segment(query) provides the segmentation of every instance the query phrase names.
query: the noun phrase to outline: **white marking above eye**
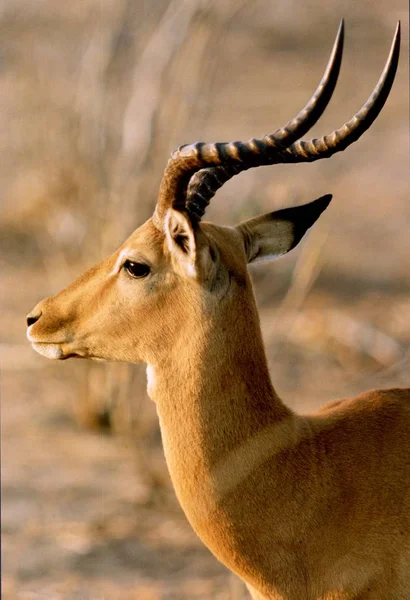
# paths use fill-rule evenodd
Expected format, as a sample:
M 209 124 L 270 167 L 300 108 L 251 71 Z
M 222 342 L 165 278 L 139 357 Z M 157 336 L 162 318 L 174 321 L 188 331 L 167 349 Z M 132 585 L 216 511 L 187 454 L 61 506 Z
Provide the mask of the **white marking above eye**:
M 124 263 L 128 260 L 131 262 L 147 264 L 149 261 L 141 254 L 129 248 L 124 248 L 120 253 L 118 257 L 112 270 L 109 272 L 108 277 L 116 276 L 121 269 Z
M 117 259 L 113 268 L 109 273 L 109 277 L 116 275 L 119 271 L 121 267 L 129 253 L 129 249 L 125 248 L 120 253 Z

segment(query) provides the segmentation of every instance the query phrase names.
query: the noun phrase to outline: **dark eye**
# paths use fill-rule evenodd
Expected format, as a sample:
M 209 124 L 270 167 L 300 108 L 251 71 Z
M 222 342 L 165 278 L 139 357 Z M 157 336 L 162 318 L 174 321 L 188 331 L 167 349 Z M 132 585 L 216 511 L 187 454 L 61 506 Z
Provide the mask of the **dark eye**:
M 143 263 L 134 262 L 130 260 L 125 260 L 123 267 L 128 273 L 128 274 L 134 278 L 142 278 L 147 276 L 150 272 L 150 267 Z

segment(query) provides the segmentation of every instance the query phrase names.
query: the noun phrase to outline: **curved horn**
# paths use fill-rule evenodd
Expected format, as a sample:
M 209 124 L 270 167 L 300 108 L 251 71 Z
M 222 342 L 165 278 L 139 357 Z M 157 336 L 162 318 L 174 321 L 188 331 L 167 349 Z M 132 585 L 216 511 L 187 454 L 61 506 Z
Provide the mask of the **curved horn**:
M 316 90 L 307 104 L 299 113 L 284 126 L 268 136 L 270 143 L 282 148 L 287 147 L 307 133 L 322 115 L 330 100 L 334 91 L 339 75 L 343 52 L 344 36 L 344 21 L 342 18 L 327 66 L 322 78 Z M 172 205 L 184 209 L 186 202 L 186 191 L 192 175 L 208 164 L 202 162 L 199 156 L 193 157 L 184 157 L 180 151 L 184 146 L 172 153 L 165 172 L 161 184 L 157 206 L 154 215 L 154 220 L 158 222 L 168 206 Z M 218 189 L 225 181 L 218 180 Z
M 221 144 L 207 145 L 214 146 L 214 156 L 224 153 L 229 154 L 229 158 L 219 162 L 215 159 L 214 165 L 222 165 L 203 169 L 194 174 L 189 184 L 186 197 L 186 206 L 188 210 L 197 221 L 201 219 L 209 202 L 219 188 L 232 177 L 242 171 L 257 166 L 285 163 L 310 162 L 324 158 L 328 158 L 337 152 L 345 150 L 348 146 L 358 140 L 361 136 L 371 125 L 377 117 L 385 104 L 393 83 L 397 69 L 400 51 L 400 21 L 398 21 L 387 61 L 375 89 L 363 107 L 346 123 L 340 128 L 322 138 L 295 142 L 288 147 L 280 149 L 269 143 L 269 136 L 265 136 L 262 141 L 252 139 L 247 142 L 234 142 L 221 149 Z M 237 152 L 241 152 L 241 162 L 234 156 Z M 210 152 L 207 148 L 204 153 L 209 156 Z
M 287 147 L 294 142 L 307 133 L 320 118 L 327 106 L 333 94 L 339 75 L 343 52 L 344 38 L 344 18 L 340 23 L 332 51 L 325 72 L 316 90 L 311 98 L 304 108 L 300 111 L 296 117 L 291 120 L 283 127 L 278 129 L 272 134 L 264 137 L 270 138 L 275 145 Z
M 260 140 L 253 138 L 246 142 L 238 142 L 207 144 L 201 143 L 180 147 L 172 156 L 163 178 L 164 185 L 171 184 L 169 190 L 176 193 L 170 199 L 174 206 L 189 211 L 193 219 L 200 220 L 210 200 L 218 189 L 229 179 L 240 172 L 258 166 L 285 163 L 310 162 L 323 158 L 327 158 L 344 149 L 357 140 L 371 125 L 377 117 L 384 105 L 391 89 L 397 69 L 400 49 L 400 21 L 397 26 L 388 58 L 380 78 L 372 94 L 360 110 L 350 121 L 334 132 L 319 139 L 295 142 L 287 140 L 287 146 L 271 136 L 265 136 Z M 178 180 L 175 176 L 178 164 L 183 173 Z M 161 191 L 166 192 L 161 185 L 160 196 L 161 200 Z M 160 206 L 160 201 L 157 206 L 157 211 Z
M 386 101 L 391 89 L 397 69 L 400 51 L 400 22 L 398 22 L 388 58 L 378 82 L 371 96 L 358 112 L 346 123 L 342 127 L 319 139 L 312 139 L 308 141 L 299 141 L 286 148 L 282 156 L 284 163 L 293 162 L 311 162 L 323 158 L 328 158 L 337 152 L 342 151 L 359 139 L 364 132 L 370 127 L 381 111 Z

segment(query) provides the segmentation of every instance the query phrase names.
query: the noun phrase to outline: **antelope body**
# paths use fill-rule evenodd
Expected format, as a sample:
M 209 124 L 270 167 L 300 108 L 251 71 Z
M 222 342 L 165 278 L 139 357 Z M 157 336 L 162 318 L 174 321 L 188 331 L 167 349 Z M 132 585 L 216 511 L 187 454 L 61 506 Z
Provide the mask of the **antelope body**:
M 28 337 L 35 349 L 48 358 L 65 359 L 72 356 L 148 363 L 148 394 L 156 402 L 167 463 L 178 499 L 193 528 L 218 559 L 245 581 L 254 600 L 406 600 L 410 598 L 410 389 L 376 390 L 333 403 L 310 415 L 296 415 L 280 401 L 270 380 L 255 301 L 247 267 L 250 262 L 283 254 L 293 248 L 332 200 L 329 195 L 305 205 L 266 214 L 231 228 L 200 222 L 209 200 L 223 183 L 242 170 L 266 164 L 310 161 L 330 156 L 357 140 L 376 118 L 389 94 L 399 58 L 399 27 L 397 28 L 390 55 L 375 91 L 361 110 L 342 128 L 318 140 L 297 142 L 323 113 L 336 84 L 342 54 L 343 28 L 342 22 L 325 75 L 307 106 L 286 126 L 263 139 L 225 144 L 198 144 L 180 147 L 171 157 L 163 178 L 155 213 L 116 252 L 54 297 L 43 300 L 28 316 Z

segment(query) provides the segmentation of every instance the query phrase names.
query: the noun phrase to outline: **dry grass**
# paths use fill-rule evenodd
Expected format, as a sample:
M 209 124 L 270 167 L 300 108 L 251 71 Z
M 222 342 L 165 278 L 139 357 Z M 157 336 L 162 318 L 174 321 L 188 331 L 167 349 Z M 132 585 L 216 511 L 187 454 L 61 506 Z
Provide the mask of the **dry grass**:
M 12 0 L 0 9 L 2 93 L 1 97 L 0 228 L 2 283 L 0 297 L 4 327 L 0 343 L 3 451 L 3 591 L 6 598 L 145 600 L 200 599 L 239 600 L 246 595 L 242 586 L 217 563 L 191 532 L 176 503 L 164 464 L 153 404 L 146 399 L 144 369 L 135 365 L 51 364 L 30 352 L 24 338 L 24 315 L 44 296 L 55 292 L 122 241 L 152 211 L 161 174 L 170 151 L 179 144 L 199 139 L 239 139 L 262 134 L 281 125 L 306 102 L 322 74 L 341 16 L 346 16 L 347 34 L 340 82 L 327 112 L 312 131 L 313 136 L 330 131 L 352 116 L 370 94 L 383 66 L 397 18 L 407 23 L 407 4 L 402 0 L 375 3 L 291 1 L 115 0 L 61 3 Z M 209 210 L 209 219 L 229 223 L 288 204 L 305 202 L 330 191 L 335 196 L 331 207 L 302 247 L 275 265 L 264 264 L 252 269 L 273 378 L 278 390 L 292 406 L 306 411 L 328 400 L 374 386 L 408 385 L 410 329 L 408 226 L 408 40 L 405 26 L 401 63 L 393 91 L 382 114 L 367 135 L 343 155 L 310 165 L 276 167 L 247 172 L 230 181 L 218 194 Z

